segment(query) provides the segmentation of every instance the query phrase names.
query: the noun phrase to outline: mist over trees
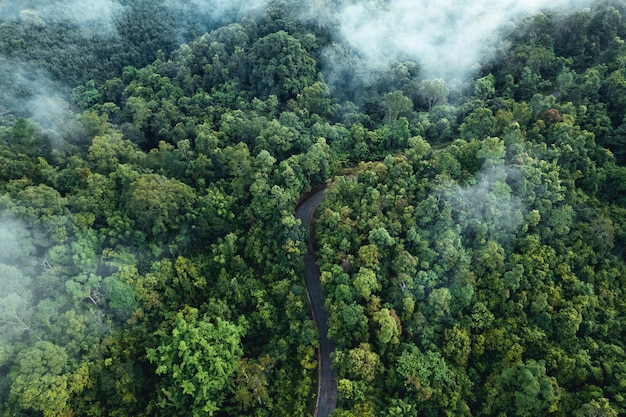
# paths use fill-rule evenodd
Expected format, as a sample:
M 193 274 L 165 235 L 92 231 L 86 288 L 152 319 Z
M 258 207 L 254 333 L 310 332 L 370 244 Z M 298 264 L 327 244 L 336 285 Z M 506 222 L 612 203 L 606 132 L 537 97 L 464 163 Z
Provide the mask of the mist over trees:
M 616 416 L 626 413 L 626 305 L 624 301 L 626 230 L 626 73 L 626 1 L 455 3 L 258 0 L 254 2 L 113 0 L 44 2 L 20 0 L 0 4 L 0 416 L 312 416 L 317 394 L 318 331 L 311 316 L 304 281 L 302 256 L 310 242 L 315 246 L 329 318 L 329 336 L 336 348 L 331 357 L 338 384 L 338 406 L 332 416 Z M 302 194 L 325 182 L 330 185 L 315 218 L 313 242 L 293 211 Z

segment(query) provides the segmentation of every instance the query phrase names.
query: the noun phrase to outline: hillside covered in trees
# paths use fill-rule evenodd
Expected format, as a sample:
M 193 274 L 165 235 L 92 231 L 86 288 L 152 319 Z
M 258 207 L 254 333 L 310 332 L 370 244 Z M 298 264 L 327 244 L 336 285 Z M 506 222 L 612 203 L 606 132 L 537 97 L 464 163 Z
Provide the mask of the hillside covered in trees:
M 331 358 L 339 386 L 335 417 L 492 416 L 616 416 L 626 414 L 626 0 L 607 0 L 511 15 L 475 55 L 450 57 L 455 48 L 417 49 L 414 33 L 375 16 L 399 17 L 403 2 L 316 1 L 188 2 L 133 0 L 55 1 L 18 0 L 0 4 L 0 416 L 311 416 L 316 402 L 318 332 L 310 312 L 304 281 L 302 256 L 309 242 L 315 246 L 329 317 L 329 336 L 336 348 Z M 293 211 L 302 194 L 325 182 L 330 185 L 316 216 L 313 242 Z M 374 22 L 382 22 L 389 57 L 375 53 Z M 468 22 L 457 12 L 449 11 L 448 21 Z M 372 50 L 360 48 L 364 38 Z

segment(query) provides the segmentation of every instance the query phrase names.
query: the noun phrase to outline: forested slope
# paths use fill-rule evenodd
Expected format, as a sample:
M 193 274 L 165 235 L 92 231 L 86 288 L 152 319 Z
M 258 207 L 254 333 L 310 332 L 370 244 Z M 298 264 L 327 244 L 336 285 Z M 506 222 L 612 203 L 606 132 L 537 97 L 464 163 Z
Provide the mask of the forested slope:
M 330 313 L 329 332 L 337 347 L 334 362 L 339 377 L 340 415 L 417 415 L 614 416 L 624 414 L 625 328 L 626 171 L 623 166 L 623 40 L 623 4 L 621 9 L 600 8 L 595 14 L 585 11 L 563 19 L 540 14 L 524 22 L 527 31 L 514 38 L 514 46 L 476 81 L 470 98 L 454 109 L 434 106 L 427 116 L 446 111 L 456 115 L 441 133 L 440 140 L 454 140 L 443 148 L 433 148 L 429 143 L 437 140 L 437 125 L 408 121 L 419 134 L 409 138 L 407 150 L 390 154 L 380 161 L 359 163 L 354 178 L 338 180 L 328 191 L 316 225 L 319 260 Z M 354 124 L 350 130 L 354 138 L 378 133 Z
M 600 2 L 589 9 L 537 14 L 519 23 L 500 51 L 469 80 L 448 80 L 422 74 L 420 64 L 407 59 L 367 72 L 358 52 L 342 42 L 320 15 L 305 15 L 309 3 L 274 1 L 211 15 L 205 9 L 173 7 L 171 2 L 124 1 L 95 3 L 111 7 L 108 25 L 93 26 L 100 20 L 49 16 L 39 3 L 24 1 L 15 6 L 0 2 L 6 17 L 0 27 L 0 148 L 0 415 L 170 416 L 209 415 L 309 416 L 315 403 L 318 336 L 304 289 L 302 258 L 308 235 L 294 216 L 295 202 L 314 185 L 333 180 L 316 220 L 316 245 L 330 319 L 329 336 L 335 344 L 334 365 L 339 378 L 339 416 L 492 415 L 620 415 L 626 410 L 625 304 L 626 176 L 624 145 L 626 2 Z M 333 57 L 339 50 L 355 64 L 338 78 Z

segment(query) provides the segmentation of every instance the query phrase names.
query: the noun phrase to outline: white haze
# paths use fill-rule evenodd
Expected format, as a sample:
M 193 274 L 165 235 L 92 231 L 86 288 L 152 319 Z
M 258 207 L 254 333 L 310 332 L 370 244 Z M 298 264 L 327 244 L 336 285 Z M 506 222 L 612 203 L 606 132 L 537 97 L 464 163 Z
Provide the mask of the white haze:
M 267 0 L 191 0 L 183 2 L 177 1 L 165 1 L 164 4 L 168 7 L 173 9 L 193 12 L 197 14 L 202 14 L 207 15 L 214 19 L 218 19 L 223 15 L 228 13 L 229 14 L 240 12 L 249 12 L 260 9 L 265 6 Z
M 0 85 L 4 85 L 0 92 L 0 112 L 9 112 L 15 117 L 27 117 L 34 121 L 42 128 L 51 135 L 51 139 L 56 140 L 63 136 L 66 132 L 80 129 L 76 116 L 70 109 L 68 88 L 53 80 L 46 71 L 40 69 L 33 65 L 4 58 L 0 56 Z
M 237 21 L 242 21 L 248 18 L 252 18 L 263 15 L 268 0 L 189 0 L 185 1 L 173 0 L 161 0 L 160 4 L 170 11 L 170 13 L 182 20 L 184 24 L 178 26 L 175 30 L 176 41 L 181 44 L 188 42 L 194 37 Z
M 515 24 L 521 19 L 541 11 L 556 11 L 570 13 L 591 3 L 591 0 L 497 0 L 441 0 L 436 2 L 425 0 L 353 1 L 343 0 L 335 17 L 338 39 L 345 42 L 358 53 L 367 68 L 372 69 L 382 68 L 401 61 L 410 60 L 418 63 L 422 69 L 422 77 L 439 77 L 449 80 L 457 79 L 465 80 L 498 51 L 508 48 L 503 39 L 515 29 Z
M 32 243 L 33 238 L 31 233 L 21 221 L 7 218 L 0 212 L 0 264 L 13 265 L 18 267 L 31 266 L 34 260 L 36 250 Z M 0 291 L 3 289 L 0 286 Z
M 62 0 L 40 1 L 36 2 L 19 0 L 13 1 L 0 2 L 0 14 L 3 20 L 14 20 L 26 25 L 46 26 L 52 24 L 68 22 L 78 26 L 86 33 L 96 36 L 107 36 L 116 35 L 115 20 L 124 13 L 125 7 L 115 0 Z
M 69 100 L 71 88 L 58 81 L 54 81 L 50 74 L 35 64 L 0 55 L 0 114 L 9 114 L 14 117 L 29 117 L 50 134 L 54 141 L 68 131 L 74 131 L 79 127 L 74 113 L 70 109 Z M 44 1 L 12 0 L 10 1 L 0 1 L 0 21 L 5 22 L 14 22 L 26 28 L 40 29 L 61 24 L 69 24 L 78 27 L 84 38 L 117 36 L 116 21 L 127 9 L 116 0 L 56 0 Z M 66 48 L 72 48 L 71 44 Z
M 455 220 L 460 227 L 462 234 L 469 236 L 483 234 L 484 239 L 496 241 L 502 245 L 506 245 L 513 240 L 523 222 L 526 210 L 521 200 L 506 183 L 507 179 L 516 179 L 522 174 L 516 167 L 504 165 L 497 162 L 488 161 L 480 172 L 476 175 L 474 183 L 468 186 L 456 186 L 444 192 L 446 200 L 452 209 Z

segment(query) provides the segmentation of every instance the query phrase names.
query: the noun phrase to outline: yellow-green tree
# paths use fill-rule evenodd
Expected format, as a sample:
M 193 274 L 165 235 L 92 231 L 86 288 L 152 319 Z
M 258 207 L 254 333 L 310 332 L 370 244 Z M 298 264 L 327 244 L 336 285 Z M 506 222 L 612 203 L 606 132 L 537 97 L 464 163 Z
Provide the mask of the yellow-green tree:
M 213 319 L 206 316 L 200 316 L 196 308 L 187 307 L 174 315 L 171 329 L 160 329 L 156 334 L 159 340 L 159 346 L 147 350 L 147 356 L 150 362 L 156 365 L 156 374 L 163 376 L 158 384 L 157 407 L 168 410 L 169 415 L 201 417 L 214 415 L 220 408 L 226 393 L 227 384 L 235 370 L 237 362 L 242 357 L 241 340 L 243 329 L 239 326 L 217 317 Z

